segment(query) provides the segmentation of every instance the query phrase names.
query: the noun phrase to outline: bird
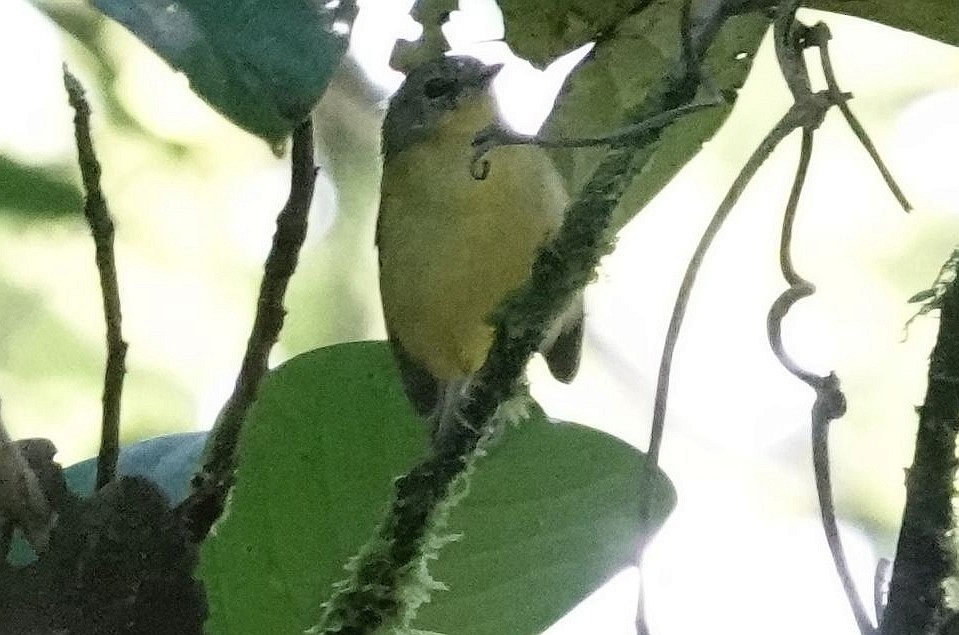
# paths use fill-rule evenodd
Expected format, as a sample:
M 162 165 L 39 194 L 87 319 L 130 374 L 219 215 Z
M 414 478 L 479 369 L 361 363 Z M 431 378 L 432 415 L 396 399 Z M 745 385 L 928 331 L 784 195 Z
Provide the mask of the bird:
M 476 372 L 484 365 L 495 333 L 490 319 L 502 302 L 529 278 L 538 248 L 559 230 L 569 197 L 547 152 L 533 144 L 498 147 L 489 154 L 487 174 L 475 174 L 473 141 L 479 131 L 504 125 L 491 86 L 502 65 L 486 64 L 470 56 L 441 56 L 413 68 L 389 102 L 382 129 L 383 168 L 375 242 L 378 250 L 380 291 L 386 328 L 407 396 L 419 414 L 434 422 L 433 435 L 449 432 L 451 415 Z M 579 366 L 583 328 L 583 302 L 580 294 L 551 329 L 541 347 L 552 374 L 564 383 L 572 380 Z

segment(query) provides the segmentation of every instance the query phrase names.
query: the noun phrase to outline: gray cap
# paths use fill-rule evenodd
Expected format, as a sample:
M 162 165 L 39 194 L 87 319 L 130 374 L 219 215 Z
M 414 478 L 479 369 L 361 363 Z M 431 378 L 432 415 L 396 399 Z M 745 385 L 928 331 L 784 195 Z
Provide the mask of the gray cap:
M 383 152 L 386 157 L 393 155 L 428 136 L 430 131 L 445 113 L 454 110 L 463 99 L 484 92 L 501 68 L 501 64 L 487 65 L 475 58 L 463 56 L 437 58 L 415 68 L 406 78 L 404 82 L 392 98 L 383 125 Z

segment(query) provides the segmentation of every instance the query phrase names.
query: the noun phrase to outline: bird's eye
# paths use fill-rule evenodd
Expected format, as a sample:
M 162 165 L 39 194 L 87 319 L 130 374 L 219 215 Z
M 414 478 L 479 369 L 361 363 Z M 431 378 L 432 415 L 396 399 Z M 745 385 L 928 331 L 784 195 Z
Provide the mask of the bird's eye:
M 426 81 L 423 88 L 424 95 L 430 99 L 434 99 L 452 94 L 455 89 L 455 82 L 449 79 L 440 77 L 436 77 Z

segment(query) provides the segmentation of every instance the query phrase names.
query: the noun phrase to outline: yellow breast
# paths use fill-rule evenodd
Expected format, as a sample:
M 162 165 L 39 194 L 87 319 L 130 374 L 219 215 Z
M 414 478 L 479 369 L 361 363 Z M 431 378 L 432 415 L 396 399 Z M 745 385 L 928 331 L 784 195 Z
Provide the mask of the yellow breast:
M 471 142 L 476 132 L 494 120 L 493 105 L 485 102 L 459 108 L 440 125 L 432 137 L 390 157 L 384 166 L 378 232 L 381 268 L 380 283 L 387 328 L 407 353 L 439 379 L 448 380 L 470 376 L 484 363 L 493 337 L 489 318 L 508 294 L 528 278 L 537 248 L 560 224 L 567 199 L 550 161 L 538 147 L 522 146 L 500 148 L 489 154 L 490 170 L 485 180 L 476 180 L 470 175 Z

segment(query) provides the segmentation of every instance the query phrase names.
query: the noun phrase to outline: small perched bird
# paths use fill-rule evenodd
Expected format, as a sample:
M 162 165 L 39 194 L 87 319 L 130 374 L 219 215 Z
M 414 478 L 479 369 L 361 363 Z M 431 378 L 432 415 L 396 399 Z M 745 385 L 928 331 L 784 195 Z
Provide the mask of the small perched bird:
M 487 358 L 494 332 L 489 320 L 506 297 L 528 279 L 538 247 L 559 228 L 568 199 L 551 160 L 541 148 L 531 145 L 499 147 L 490 153 L 488 174 L 474 175 L 472 142 L 479 131 L 501 122 L 490 85 L 502 65 L 486 65 L 471 57 L 456 56 L 438 58 L 414 69 L 391 100 L 381 133 L 384 159 L 376 243 L 379 250 L 381 292 L 387 331 L 399 364 L 406 392 L 419 413 L 430 416 L 441 429 L 451 409 Z M 568 310 L 541 346 L 554 377 L 570 382 L 577 369 L 581 346 L 583 309 L 581 297 Z

